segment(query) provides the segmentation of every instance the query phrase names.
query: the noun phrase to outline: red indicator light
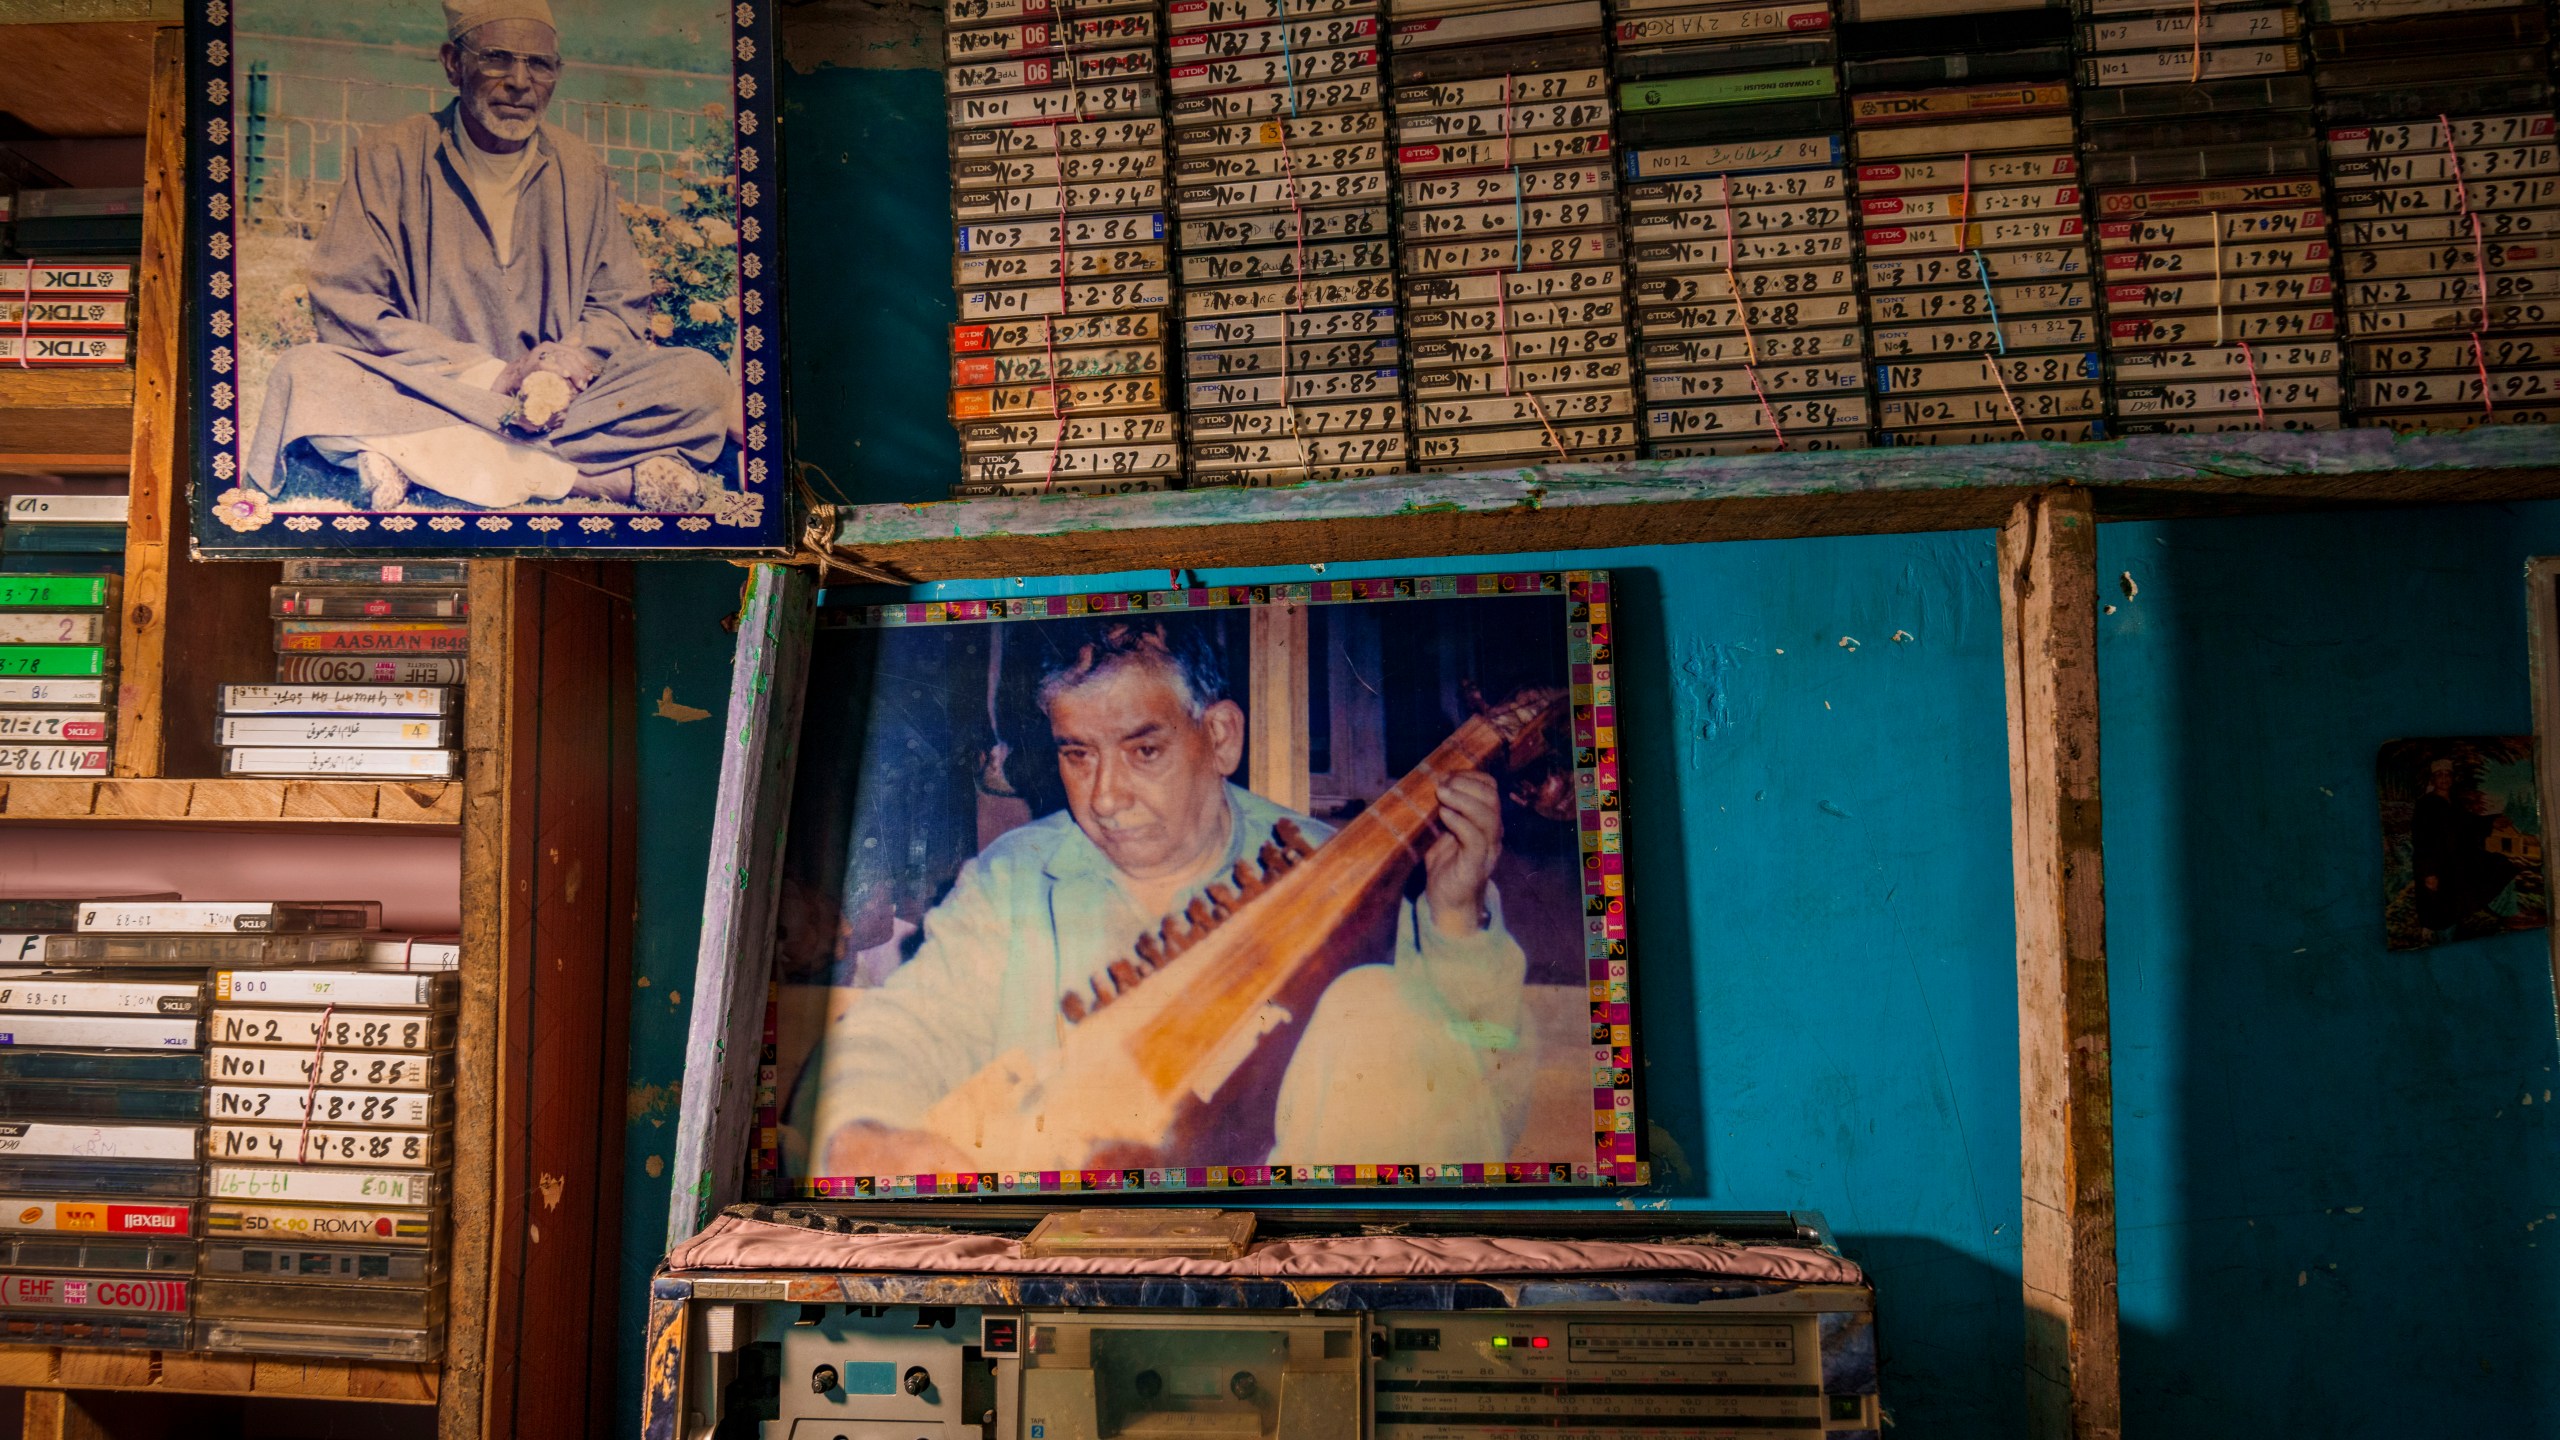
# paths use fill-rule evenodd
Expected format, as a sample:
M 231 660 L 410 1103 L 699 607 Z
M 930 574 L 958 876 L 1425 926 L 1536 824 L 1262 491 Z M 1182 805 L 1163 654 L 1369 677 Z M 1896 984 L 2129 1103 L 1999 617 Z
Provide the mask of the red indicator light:
M 1531 1339 L 1530 1343 L 1532 1348 L 1543 1349 L 1550 1347 L 1548 1337 L 1539 1336 Z

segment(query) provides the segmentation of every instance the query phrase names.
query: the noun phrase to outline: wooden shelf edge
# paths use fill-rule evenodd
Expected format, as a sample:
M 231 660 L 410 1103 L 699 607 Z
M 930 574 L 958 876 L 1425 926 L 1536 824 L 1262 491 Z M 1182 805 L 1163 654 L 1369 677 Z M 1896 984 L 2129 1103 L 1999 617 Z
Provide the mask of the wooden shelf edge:
M 439 1364 L 196 1352 L 174 1352 L 32 1346 L 0 1346 L 0 1385 L 35 1390 L 99 1391 L 333 1400 L 408 1405 L 435 1405 L 443 1384 Z
M 2092 488 L 2102 519 L 2320 506 L 2560 498 L 2560 425 L 2401 436 L 2381 429 L 2201 436 L 2143 436 L 2116 442 L 1864 450 L 1555 466 L 1316 483 L 1273 489 L 1208 489 L 1101 497 L 1022 497 L 843 507 L 832 514 L 835 554 L 867 575 L 892 582 L 1568 550 L 1689 542 L 1997 527 L 2020 495 L 2061 484 Z
M 402 831 L 455 830 L 460 822 L 462 787 L 459 782 L 357 782 L 353 781 L 133 779 L 77 780 L 0 778 L 0 820 L 39 823 L 284 827 L 387 827 Z

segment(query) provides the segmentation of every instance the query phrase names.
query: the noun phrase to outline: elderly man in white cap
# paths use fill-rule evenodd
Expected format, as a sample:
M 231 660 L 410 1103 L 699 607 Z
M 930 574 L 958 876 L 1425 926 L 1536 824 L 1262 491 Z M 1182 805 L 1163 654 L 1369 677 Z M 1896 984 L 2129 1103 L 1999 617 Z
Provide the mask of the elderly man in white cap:
M 474 505 L 502 507 L 587 495 L 657 509 L 695 509 L 732 429 L 734 382 L 716 358 L 693 348 L 655 346 L 648 331 L 652 280 L 620 216 L 609 174 L 584 142 L 542 121 L 563 67 L 548 0 L 443 0 L 448 37 L 440 58 L 458 99 L 441 110 L 381 127 L 359 148 L 309 261 L 309 289 L 318 342 L 288 349 L 272 372 L 248 456 L 248 480 L 276 496 L 351 471 L 373 509 L 398 506 L 414 484 Z

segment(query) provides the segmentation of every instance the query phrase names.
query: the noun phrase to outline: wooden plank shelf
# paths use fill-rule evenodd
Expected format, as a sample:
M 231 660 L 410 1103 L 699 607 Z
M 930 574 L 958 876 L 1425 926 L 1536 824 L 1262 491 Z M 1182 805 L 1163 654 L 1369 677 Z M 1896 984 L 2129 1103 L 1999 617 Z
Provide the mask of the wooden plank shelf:
M 2560 497 L 2560 426 L 2514 426 L 2402 437 L 2385 430 L 2148 437 L 2089 444 L 2026 443 L 1549 466 L 1247 489 L 1223 488 L 1116 496 L 1019 497 L 844 507 L 814 517 L 813 533 L 832 534 L 834 556 L 869 577 L 892 582 L 1590 549 L 1637 545 L 1998 527 L 2021 497 L 2057 484 L 2090 488 L 2100 518 L 2139 518 L 2322 506 L 2507 501 Z
M 315 1358 L 29 1346 L 0 1346 L 0 1386 L 45 1390 L 135 1392 L 216 1396 L 345 1400 L 432 1406 L 441 1392 L 441 1369 L 433 1363 L 383 1363 Z
M 23 369 L 0 366 L 0 472 L 123 472 L 129 463 L 136 374 L 130 367 Z
M 463 786 L 458 782 L 397 782 L 243 779 L 143 779 L 75 780 L 24 778 L 0 781 L 0 819 L 29 823 L 80 823 L 133 826 L 251 826 L 261 828 L 380 826 L 411 833 L 438 830 L 456 832 L 460 826 Z

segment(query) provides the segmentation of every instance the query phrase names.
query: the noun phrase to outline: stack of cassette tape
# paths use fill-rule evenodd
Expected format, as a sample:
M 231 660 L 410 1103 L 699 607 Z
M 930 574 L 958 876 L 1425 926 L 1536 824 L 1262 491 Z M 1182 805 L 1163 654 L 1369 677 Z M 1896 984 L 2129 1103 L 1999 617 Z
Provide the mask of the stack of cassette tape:
M 197 1291 L 198 1344 L 204 1349 L 428 1361 L 443 1351 L 447 1214 L 451 1184 L 453 1052 L 458 976 L 350 970 L 224 970 L 215 974 L 208 1027 L 213 1080 L 204 1104 L 205 1224 Z
M 278 647 L 277 683 L 224 686 L 219 727 L 226 776 L 451 779 L 459 777 L 459 724 L 469 637 L 467 561 L 387 562 L 344 560 L 285 561 L 284 582 L 270 591 Z
M 1614 33 L 1626 153 L 1626 220 L 1636 313 L 1643 426 L 1648 455 L 1663 457 L 1863 447 L 1871 431 L 1864 318 L 1857 285 L 1852 196 L 1844 154 L 1837 50 L 1829 0 L 1699 4 L 1619 0 Z
M 2229 0 L 2200 7 L 2166 0 L 2098 0 L 2080 36 L 2085 172 L 2097 213 L 2107 348 L 2118 433 L 2336 429 L 2341 419 L 2341 364 L 2330 234 L 2300 12 L 2290 0 Z
M 1172 0 L 1168 39 L 1184 402 L 1190 485 L 1266 485 L 1395 473 L 1409 465 L 1389 216 L 1387 127 L 1378 0 Z
M 0 900 L 0 921 L 13 962 L 0 976 L 0 1343 L 182 1349 L 190 1343 L 190 1289 L 198 1261 L 196 1225 L 206 1068 L 202 971 L 132 974 L 70 965 L 54 955 L 86 953 L 104 915 L 97 903 L 66 900 Z
M 0 574 L 0 775 L 102 777 L 111 773 L 111 742 L 114 712 L 110 695 L 120 577 L 111 575 Z
M 1161 8 L 1156 0 L 947 0 L 945 41 L 956 243 L 951 415 L 963 448 L 958 495 L 1061 491 L 1103 493 L 1170 487 L 1182 473 L 1166 329 L 1170 290 Z
M 1956 13 L 1843 28 L 1851 124 L 1874 362 L 1876 429 L 1890 446 L 2087 440 L 2104 433 L 2100 360 L 2093 344 L 2092 268 L 2080 182 L 2065 16 L 2053 11 L 1984 4 Z M 1884 7 L 1860 6 L 1862 18 Z
M 1409 348 L 1416 469 L 1442 471 L 1532 463 L 1631 460 L 1639 451 L 1605 17 L 1598 0 L 1522 3 L 1506 0 L 1391 0 L 1402 280 Z
M 0 364 L 16 368 L 129 366 L 134 266 L 130 261 L 0 259 Z
M 2354 423 L 2410 431 L 2560 421 L 2560 144 L 2555 128 L 2548 13 L 2541 4 L 2452 4 L 2442 0 L 2314 0 L 2311 39 L 2336 210 Z

